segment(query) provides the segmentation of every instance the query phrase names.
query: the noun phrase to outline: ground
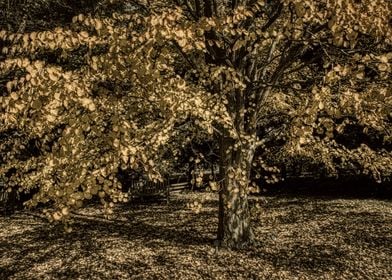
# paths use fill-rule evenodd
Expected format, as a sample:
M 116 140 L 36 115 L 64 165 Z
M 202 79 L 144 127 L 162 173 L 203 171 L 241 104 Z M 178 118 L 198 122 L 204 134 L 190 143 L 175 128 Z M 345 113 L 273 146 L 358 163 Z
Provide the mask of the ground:
M 392 271 L 392 201 L 368 199 L 344 199 L 285 196 L 266 197 L 260 209 L 253 212 L 258 244 L 252 248 L 238 251 L 216 250 L 214 240 L 217 222 L 216 197 L 206 198 L 205 207 L 197 214 L 188 209 L 186 203 L 203 194 L 177 194 L 167 207 L 164 202 L 150 202 L 119 205 L 111 219 L 105 219 L 93 204 L 76 215 L 73 233 L 66 234 L 60 226 L 50 225 L 39 212 L 18 211 L 13 217 L 0 217 L 0 279 L 391 279 Z

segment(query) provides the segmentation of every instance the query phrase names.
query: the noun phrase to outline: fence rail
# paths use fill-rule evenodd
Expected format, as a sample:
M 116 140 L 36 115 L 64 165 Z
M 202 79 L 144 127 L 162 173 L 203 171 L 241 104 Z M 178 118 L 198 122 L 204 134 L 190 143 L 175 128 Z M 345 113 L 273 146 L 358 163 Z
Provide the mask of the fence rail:
M 125 189 L 133 198 L 141 198 L 153 196 L 162 196 L 166 197 L 167 202 L 169 202 L 171 193 L 191 189 L 191 187 L 188 181 L 179 181 L 174 178 L 170 178 L 166 179 L 162 182 L 153 182 L 148 180 L 144 178 L 138 178 L 140 179 L 130 180 L 126 183 L 127 185 Z

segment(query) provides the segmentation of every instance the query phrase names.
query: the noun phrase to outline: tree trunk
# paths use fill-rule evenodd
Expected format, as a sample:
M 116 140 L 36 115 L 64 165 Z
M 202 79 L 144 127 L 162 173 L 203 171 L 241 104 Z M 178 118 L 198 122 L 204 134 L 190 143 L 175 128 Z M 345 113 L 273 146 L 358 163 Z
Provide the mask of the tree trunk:
M 219 193 L 219 212 L 218 235 L 217 234 L 218 243 L 222 246 L 233 248 L 241 248 L 252 244 L 254 240 L 253 232 L 250 221 L 251 218 L 248 201 L 248 188 L 251 166 L 255 150 L 253 146 L 239 148 L 239 150 L 227 152 L 234 144 L 233 140 L 225 138 L 221 143 L 221 166 L 220 166 L 222 186 Z

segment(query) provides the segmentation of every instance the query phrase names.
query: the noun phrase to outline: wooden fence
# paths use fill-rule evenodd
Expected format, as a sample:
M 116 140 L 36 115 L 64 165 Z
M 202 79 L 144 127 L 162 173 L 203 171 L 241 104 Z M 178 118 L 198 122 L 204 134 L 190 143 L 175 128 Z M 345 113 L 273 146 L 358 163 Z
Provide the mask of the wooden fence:
M 170 200 L 170 194 L 174 192 L 182 191 L 190 189 L 190 185 L 188 181 L 176 181 L 171 178 L 166 179 L 161 182 L 153 182 L 143 178 L 128 181 L 126 188 L 127 192 L 134 198 L 142 198 L 156 196 L 162 196 L 166 198 L 167 202 L 171 201 Z

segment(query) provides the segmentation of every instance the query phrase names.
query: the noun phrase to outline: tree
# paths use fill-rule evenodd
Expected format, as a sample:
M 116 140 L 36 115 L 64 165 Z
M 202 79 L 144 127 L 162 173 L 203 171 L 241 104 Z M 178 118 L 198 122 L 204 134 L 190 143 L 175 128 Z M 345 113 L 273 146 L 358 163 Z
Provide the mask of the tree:
M 338 110 L 345 106 L 354 108 L 349 113 L 365 124 L 376 127 L 382 119 L 381 130 L 391 125 L 385 119 L 388 106 L 370 114 L 365 109 L 374 102 L 356 94 L 359 89 L 390 102 L 390 49 L 392 34 L 390 20 L 391 2 L 384 0 L 360 2 L 352 0 L 275 0 L 224 0 L 132 1 L 128 13 L 115 13 L 110 17 L 75 15 L 71 27 L 23 34 L 1 31 L 0 38 L 8 44 L 1 50 L 8 58 L 0 64 L 1 73 L 13 76 L 5 85 L 6 91 L 2 97 L 1 132 L 17 130 L 25 135 L 24 139 L 14 138 L 13 146 L 1 145 L 1 150 L 6 156 L 0 170 L 10 186 L 20 185 L 22 190 L 39 186 L 39 191 L 30 202 L 32 206 L 40 202 L 53 201 L 59 210 L 47 214 L 51 219 L 67 221 L 70 208 L 82 206 L 82 201 L 98 194 L 109 213 L 114 202 L 126 200 L 115 174 L 119 168 L 142 168 L 154 180 L 159 180 L 169 162 L 160 159 L 164 153 L 179 151 L 174 139 L 183 133 L 184 123 L 193 131 L 197 128 L 214 137 L 220 148 L 219 213 L 218 239 L 223 246 L 240 247 L 252 243 L 253 238 L 248 201 L 251 169 L 259 162 L 261 167 L 268 168 L 254 157 L 256 149 L 267 149 L 266 142 L 272 137 L 283 137 L 287 143 L 286 151 L 293 153 L 306 151 L 313 159 L 320 157 L 305 147 L 331 147 L 333 135 L 327 131 L 328 137 L 315 137 L 314 131 L 332 120 L 349 117 Z M 69 69 L 37 60 L 37 53 L 61 50 L 61 58 L 66 61 L 68 54 L 83 49 L 83 60 L 79 67 Z M 26 141 L 35 142 L 41 151 L 38 155 L 22 160 L 17 157 L 26 146 Z M 285 111 L 286 120 L 274 125 L 268 121 L 270 116 Z M 370 163 L 370 167 L 379 170 L 381 166 Z M 184 145 L 193 139 L 182 137 Z M 260 131 L 270 131 L 260 139 Z M 390 153 L 384 153 L 386 160 L 390 160 Z M 325 111 L 329 117 L 320 116 Z

